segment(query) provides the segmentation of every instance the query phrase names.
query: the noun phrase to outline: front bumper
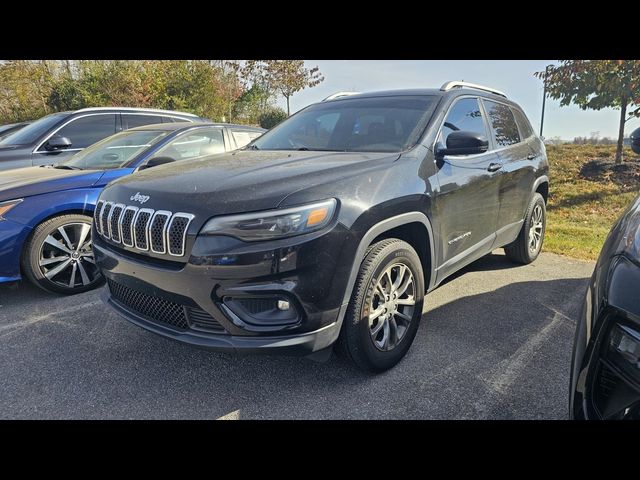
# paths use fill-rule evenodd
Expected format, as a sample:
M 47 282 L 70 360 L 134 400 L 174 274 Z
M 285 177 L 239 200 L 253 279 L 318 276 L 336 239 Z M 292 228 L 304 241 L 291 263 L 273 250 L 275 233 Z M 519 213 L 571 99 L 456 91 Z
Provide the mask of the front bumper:
M 612 331 L 618 325 L 630 326 L 637 332 L 640 328 L 640 297 L 637 292 L 640 281 L 640 266 L 623 256 L 614 256 L 602 266 L 598 265 L 590 282 L 576 332 L 572 362 L 570 404 L 570 414 L 573 419 L 632 418 L 640 414 L 640 385 L 637 375 L 619 368 L 620 364 L 615 362 L 608 349 Z
M 211 238 L 196 239 L 187 263 L 168 262 L 116 248 L 94 233 L 94 255 L 108 283 L 103 298 L 106 303 L 127 320 L 154 333 L 195 346 L 214 350 L 241 353 L 269 353 L 307 355 L 330 346 L 339 336 L 342 300 L 350 266 L 340 266 L 321 252 L 338 251 L 336 243 L 342 240 L 338 231 L 326 235 L 309 238 L 294 238 L 285 243 L 256 245 L 227 245 L 222 255 L 218 245 L 211 245 Z M 297 314 L 292 321 L 259 324 L 233 310 L 233 300 L 260 297 L 286 299 Z M 185 311 L 178 324 L 166 322 L 156 305 Z M 217 331 L 205 330 L 191 320 L 193 310 L 221 328 Z M 135 302 L 143 304 L 147 308 L 144 312 Z
M 5 282 L 17 281 L 21 279 L 20 268 L 20 260 L 24 243 L 32 229 L 16 222 L 6 219 L 0 222 L 0 283 Z

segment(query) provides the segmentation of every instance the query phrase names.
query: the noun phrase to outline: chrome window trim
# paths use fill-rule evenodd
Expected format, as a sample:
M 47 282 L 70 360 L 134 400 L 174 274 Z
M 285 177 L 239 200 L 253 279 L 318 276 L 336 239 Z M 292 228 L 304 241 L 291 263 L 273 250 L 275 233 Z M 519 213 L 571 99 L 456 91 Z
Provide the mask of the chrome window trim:
M 38 145 L 31 153 L 50 153 L 47 150 L 39 151 L 39 148 L 45 143 L 60 130 L 72 122 L 85 117 L 103 115 L 116 115 L 119 113 L 114 111 L 112 112 L 90 113 L 82 115 L 74 116 L 70 119 L 66 121 L 60 126 L 54 130 L 42 141 Z M 79 151 L 85 148 L 78 148 L 76 149 L 62 149 L 62 151 Z M 114 134 L 117 133 L 115 119 L 114 120 Z
M 120 238 L 124 246 L 129 247 L 134 247 L 135 243 L 135 239 L 134 238 L 135 232 L 133 228 L 134 226 L 134 222 L 136 218 L 139 207 L 133 206 L 126 206 L 126 208 L 122 211 L 121 216 L 119 220 L 119 227 Z M 129 229 L 130 237 L 133 243 L 129 244 L 124 242 L 123 229 L 123 223 L 124 215 L 127 210 L 133 210 L 134 212 Z
M 183 212 L 176 212 L 171 218 L 167 226 L 166 231 L 166 239 L 167 251 L 169 255 L 177 257 L 181 257 L 185 255 L 186 247 L 186 237 L 188 229 L 191 223 L 195 217 L 195 215 Z M 171 229 L 173 223 L 176 218 L 186 218 L 188 221 L 184 229 L 183 233 L 181 253 L 179 254 L 175 254 L 171 252 L 169 237 L 169 233 Z
M 155 210 L 147 208 L 140 208 L 136 214 L 132 222 L 133 228 L 133 236 L 134 248 L 143 251 L 149 251 L 148 227 L 152 216 Z M 146 225 L 145 224 L 144 230 L 146 238 L 146 242 L 147 248 L 142 248 L 138 246 L 136 231 L 136 227 L 139 216 L 143 213 L 149 213 L 150 215 Z
M 147 230 L 148 245 L 153 253 L 164 254 L 167 252 L 167 226 L 172 217 L 172 212 L 164 210 L 157 210 L 152 216 L 148 224 Z M 163 249 L 162 251 L 154 250 L 153 246 L 153 242 L 151 240 L 151 227 L 157 215 L 163 215 L 167 217 L 164 224 L 162 234 L 162 243 Z

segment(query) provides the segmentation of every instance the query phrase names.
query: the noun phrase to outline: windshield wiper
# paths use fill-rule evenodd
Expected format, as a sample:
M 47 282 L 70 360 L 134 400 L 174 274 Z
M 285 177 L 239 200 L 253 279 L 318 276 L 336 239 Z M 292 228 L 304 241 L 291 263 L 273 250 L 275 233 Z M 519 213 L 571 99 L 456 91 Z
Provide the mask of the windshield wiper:
M 62 164 L 55 164 L 54 163 L 53 168 L 58 169 L 77 170 L 81 170 L 81 168 L 79 167 Z

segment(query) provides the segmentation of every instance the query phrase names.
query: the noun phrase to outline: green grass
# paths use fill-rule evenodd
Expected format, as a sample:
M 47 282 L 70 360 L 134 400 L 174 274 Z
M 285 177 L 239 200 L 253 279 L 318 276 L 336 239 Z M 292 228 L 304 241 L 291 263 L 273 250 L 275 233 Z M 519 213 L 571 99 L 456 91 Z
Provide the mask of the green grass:
M 639 184 L 622 186 L 607 179 L 596 181 L 580 177 L 580 167 L 592 159 L 613 159 L 615 155 L 615 146 L 605 145 L 568 145 L 547 146 L 547 152 L 550 165 L 550 194 L 547 208 L 548 214 L 544 250 L 586 260 L 596 260 L 604 241 L 613 223 L 624 209 L 628 206 L 638 193 Z M 627 147 L 624 153 L 625 159 L 640 160 Z

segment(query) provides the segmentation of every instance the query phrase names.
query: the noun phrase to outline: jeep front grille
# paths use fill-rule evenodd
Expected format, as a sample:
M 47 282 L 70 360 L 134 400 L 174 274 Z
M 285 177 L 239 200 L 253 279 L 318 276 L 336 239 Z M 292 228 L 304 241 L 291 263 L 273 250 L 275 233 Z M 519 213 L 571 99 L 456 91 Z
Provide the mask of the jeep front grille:
M 143 208 L 110 202 L 99 201 L 97 205 L 94 218 L 97 232 L 103 237 L 115 243 L 121 243 L 125 246 L 140 250 L 179 257 L 184 256 L 187 230 L 194 216 L 190 214 L 181 212 L 173 213 L 169 211 Z

